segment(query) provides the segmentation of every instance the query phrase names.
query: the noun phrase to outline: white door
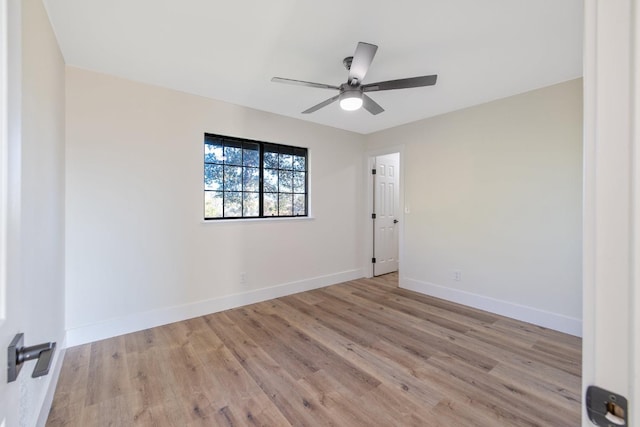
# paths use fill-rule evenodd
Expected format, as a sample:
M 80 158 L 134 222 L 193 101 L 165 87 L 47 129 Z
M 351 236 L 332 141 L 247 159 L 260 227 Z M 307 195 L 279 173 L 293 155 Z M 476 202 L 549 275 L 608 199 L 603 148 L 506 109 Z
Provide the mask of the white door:
M 640 35 L 640 0 L 585 0 L 584 98 L 584 162 L 583 307 L 583 393 L 590 386 L 596 386 L 626 398 L 627 410 L 624 415 L 626 426 L 640 426 L 640 178 Z M 595 410 L 606 411 L 605 398 L 594 402 Z M 593 425 L 589 420 L 588 413 L 584 409 L 582 423 L 584 427 Z M 610 425 L 619 425 L 623 420 L 612 418 Z
M 375 157 L 373 180 L 374 190 L 374 203 L 373 212 L 375 216 L 373 220 L 374 228 L 374 254 L 373 275 L 377 276 L 398 270 L 398 246 L 399 235 L 398 231 L 399 213 L 399 179 L 398 175 L 399 167 L 399 152 Z
M 0 427 L 10 427 L 24 424 L 23 404 L 22 395 L 26 393 L 25 380 L 29 375 L 21 374 L 15 382 L 7 383 L 7 347 L 17 332 L 21 331 L 22 300 L 19 285 L 20 264 L 18 243 L 19 239 L 20 171 L 20 86 L 20 0 L 0 0 L 0 163 L 0 370 Z

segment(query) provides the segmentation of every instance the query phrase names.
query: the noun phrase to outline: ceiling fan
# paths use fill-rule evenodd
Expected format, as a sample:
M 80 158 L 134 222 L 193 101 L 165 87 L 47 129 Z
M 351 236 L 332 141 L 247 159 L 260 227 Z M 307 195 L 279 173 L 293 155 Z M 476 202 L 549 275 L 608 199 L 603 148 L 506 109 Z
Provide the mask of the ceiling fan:
M 363 42 L 359 42 L 354 55 L 344 59 L 343 64 L 349 72 L 347 82 L 337 86 L 278 77 L 273 77 L 270 81 L 318 88 L 339 90 L 339 94 L 320 103 L 302 112 L 302 114 L 312 113 L 338 100 L 342 109 L 352 111 L 363 107 L 372 114 L 377 115 L 385 110 L 364 92 L 368 92 L 401 89 L 436 85 L 437 75 L 421 76 L 366 84 L 362 84 L 379 46 Z

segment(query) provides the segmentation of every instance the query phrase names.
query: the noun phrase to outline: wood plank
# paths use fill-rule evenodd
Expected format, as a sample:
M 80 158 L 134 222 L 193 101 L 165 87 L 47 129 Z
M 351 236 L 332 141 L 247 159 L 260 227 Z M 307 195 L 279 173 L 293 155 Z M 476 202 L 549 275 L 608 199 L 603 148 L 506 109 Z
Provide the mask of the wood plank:
M 307 426 L 316 425 L 314 419 L 325 420 L 330 419 L 321 403 L 316 400 L 313 396 L 297 385 L 296 381 L 274 360 L 224 314 L 218 315 L 220 322 L 211 322 L 210 326 L 226 345 L 233 348 L 232 352 L 237 359 L 279 410 L 292 424 Z
M 129 392 L 130 384 L 127 374 L 127 368 L 125 356 L 126 354 L 124 342 L 124 338 L 121 336 L 92 343 L 90 347 L 90 357 L 85 402 L 85 406 L 91 406 L 107 400 L 111 401 L 113 399 Z
M 336 299 L 342 299 L 345 303 L 359 307 L 359 312 L 362 307 L 371 307 L 378 311 L 392 310 L 395 312 L 402 312 L 417 319 L 426 320 L 444 327 L 451 330 L 464 333 L 471 329 L 471 325 L 454 320 L 451 316 L 446 317 L 430 314 L 424 314 L 416 312 L 408 312 L 404 310 L 384 305 L 374 299 L 366 298 L 364 293 L 347 292 L 343 289 L 336 289 L 332 292 Z
M 68 349 L 46 426 L 73 426 L 84 427 L 116 425 L 147 426 L 366 426 L 378 425 L 427 426 L 566 426 L 579 424 L 581 392 L 581 339 L 398 288 L 396 273 L 371 279 L 361 279 L 159 327 Z
M 503 381 L 508 382 L 516 386 L 527 390 L 541 400 L 546 401 L 553 405 L 561 407 L 569 413 L 575 413 L 580 410 L 581 400 L 581 395 L 574 390 L 552 384 L 553 382 L 544 380 L 532 375 L 530 371 L 520 369 L 504 364 L 500 364 L 490 371 L 490 375 L 499 378 Z
M 370 303 L 366 301 L 360 301 L 358 315 L 364 317 L 369 324 L 378 324 L 377 333 L 389 341 L 412 352 L 417 355 L 427 358 L 432 354 L 440 351 L 444 351 L 468 363 L 489 371 L 497 362 L 480 352 L 474 352 L 456 344 L 451 340 L 443 339 L 422 329 L 408 328 L 407 323 L 400 318 L 394 308 L 385 310 L 385 306 L 380 306 L 375 302 Z M 330 302 L 332 306 L 340 306 L 340 301 L 335 300 Z M 349 305 L 343 305 L 343 309 L 348 311 Z M 400 337 L 410 338 L 413 340 L 400 340 Z M 419 315 L 412 317 L 422 319 Z M 436 324 L 441 324 L 446 322 L 441 321 Z
M 572 375 L 579 376 L 581 373 L 581 363 L 575 360 L 547 353 L 542 350 L 520 345 L 502 337 L 493 336 L 489 336 L 483 331 L 470 331 L 467 336 L 477 338 L 491 345 L 496 349 L 500 349 L 514 353 L 530 360 L 539 362 L 566 372 Z
M 521 388 L 506 381 L 492 381 L 487 373 L 478 370 L 461 363 L 445 354 L 441 354 L 430 359 L 429 364 L 448 374 L 451 378 L 466 384 L 479 395 L 489 396 L 489 399 L 497 399 L 505 413 L 510 413 L 518 423 L 537 425 L 545 425 L 559 427 L 566 426 L 576 426 L 576 420 L 566 416 L 565 411 L 554 404 L 544 404 L 525 388 Z
M 368 349 L 358 345 L 329 329 L 318 325 L 304 329 L 317 340 L 328 346 L 332 347 L 333 351 L 357 366 L 403 394 L 405 398 L 417 402 L 423 406 L 434 406 L 441 397 L 438 392 L 427 383 L 420 383 L 410 369 Z M 301 325 L 306 325 L 309 320 L 303 315 L 285 304 L 281 304 L 278 300 L 278 310 L 286 314 L 293 321 Z
M 303 292 L 296 294 L 292 295 L 301 301 L 309 305 L 314 305 L 320 303 L 324 301 L 324 298 L 316 292 Z

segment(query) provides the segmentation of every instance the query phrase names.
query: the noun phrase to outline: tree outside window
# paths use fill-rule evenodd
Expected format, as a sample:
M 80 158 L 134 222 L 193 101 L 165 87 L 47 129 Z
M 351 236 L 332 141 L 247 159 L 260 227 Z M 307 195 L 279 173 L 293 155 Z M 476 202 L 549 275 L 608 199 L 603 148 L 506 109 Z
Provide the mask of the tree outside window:
M 308 162 L 307 149 L 296 147 L 209 134 L 205 134 L 204 155 L 204 219 L 285 217 L 308 216 Z

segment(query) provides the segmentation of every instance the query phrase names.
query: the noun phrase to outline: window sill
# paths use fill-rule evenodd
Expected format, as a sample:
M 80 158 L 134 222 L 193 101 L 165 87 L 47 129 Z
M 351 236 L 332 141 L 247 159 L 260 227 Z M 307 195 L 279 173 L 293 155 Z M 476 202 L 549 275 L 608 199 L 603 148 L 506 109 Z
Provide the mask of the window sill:
M 302 221 L 306 221 L 315 220 L 315 217 L 311 216 L 307 216 L 303 217 L 275 217 L 253 218 L 222 219 L 218 219 L 208 220 L 201 219 L 200 222 L 204 224 L 217 224 L 222 223 L 226 224 L 233 223 L 256 222 L 275 222 Z

